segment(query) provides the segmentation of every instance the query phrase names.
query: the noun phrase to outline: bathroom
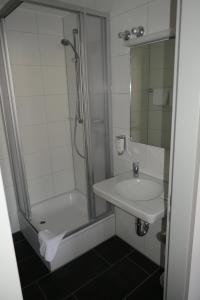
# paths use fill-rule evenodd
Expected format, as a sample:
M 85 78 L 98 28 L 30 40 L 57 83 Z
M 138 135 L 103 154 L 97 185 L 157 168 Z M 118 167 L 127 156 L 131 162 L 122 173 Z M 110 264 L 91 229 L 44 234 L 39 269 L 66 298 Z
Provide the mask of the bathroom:
M 190 4 L 185 0 L 115 0 L 101 1 L 73 0 L 35 0 L 15 1 L 0 1 L 0 62 L 1 66 L 0 79 L 0 164 L 7 209 L 1 220 L 7 215 L 9 241 L 11 249 L 14 269 L 8 272 L 3 250 L 0 254 L 4 271 L 11 281 L 16 271 L 16 291 L 3 284 L 0 293 L 1 299 L 93 299 L 151 299 L 158 300 L 200 299 L 196 282 L 198 271 L 198 255 L 195 260 L 195 244 L 198 248 L 198 203 L 199 141 L 198 137 L 199 123 L 199 93 L 198 89 L 199 67 L 194 58 L 198 57 L 199 36 L 195 42 L 187 26 L 190 19 L 198 28 L 198 3 L 194 0 Z M 3 237 L 4 223 L 0 223 Z

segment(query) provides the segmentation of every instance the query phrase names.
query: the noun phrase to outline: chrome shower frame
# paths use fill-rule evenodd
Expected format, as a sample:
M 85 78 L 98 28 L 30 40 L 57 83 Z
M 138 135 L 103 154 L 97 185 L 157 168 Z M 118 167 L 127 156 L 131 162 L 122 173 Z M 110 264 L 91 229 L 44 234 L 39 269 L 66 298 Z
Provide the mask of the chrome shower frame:
M 2 102 L 2 112 L 4 116 L 4 123 L 6 128 L 18 128 L 18 124 L 14 98 L 14 92 L 12 84 L 12 76 L 10 70 L 10 65 L 8 51 L 6 41 L 6 36 L 4 28 L 4 19 L 21 4 L 24 3 L 44 6 L 55 9 L 77 13 L 80 19 L 79 25 L 80 43 L 81 73 L 81 84 L 83 96 L 83 111 L 84 115 L 90 115 L 90 109 L 88 88 L 87 65 L 86 40 L 85 35 L 85 19 L 87 15 L 96 16 L 100 17 L 104 19 L 103 28 L 105 40 L 105 44 L 103 45 L 105 54 L 104 61 L 105 65 L 104 70 L 105 109 L 106 135 L 106 143 L 108 147 L 106 154 L 106 178 L 112 176 L 113 172 L 112 139 L 112 126 L 111 103 L 111 99 L 110 46 L 110 28 L 109 15 L 105 13 L 53 0 L 26 0 L 22 1 L 16 0 L 10 0 L 0 11 L 0 23 L 1 31 L 4 37 L 2 43 L 5 54 L 4 58 L 6 62 L 6 76 L 10 92 L 9 95 L 8 100 L 12 114 L 10 120 L 6 117 L 9 112 L 3 100 Z M 31 225 L 31 212 L 25 170 L 22 153 L 22 146 L 20 140 L 20 135 L 19 130 L 15 130 L 15 135 L 11 137 L 6 129 L 6 135 L 12 168 L 15 188 L 17 198 L 18 208 L 22 214 Z M 94 181 L 94 177 L 92 161 L 90 158 L 92 154 L 91 131 L 91 122 L 88 118 L 84 118 L 84 131 L 88 133 L 84 137 L 85 142 L 86 166 L 87 187 L 88 195 L 88 213 L 90 222 L 84 226 L 84 227 L 109 215 L 113 212 L 112 207 L 108 203 L 106 213 L 97 217 L 95 206 L 95 198 L 92 188 Z M 13 160 L 17 160 L 19 165 L 21 166 L 19 177 L 19 182 L 16 182 L 15 173 L 16 166 L 14 166 Z M 24 212 L 20 208 L 19 197 L 23 197 L 26 207 Z M 13 156 L 17 146 L 17 157 Z M 78 232 L 81 228 L 77 228 L 73 233 Z M 20 182 L 24 183 L 20 187 Z

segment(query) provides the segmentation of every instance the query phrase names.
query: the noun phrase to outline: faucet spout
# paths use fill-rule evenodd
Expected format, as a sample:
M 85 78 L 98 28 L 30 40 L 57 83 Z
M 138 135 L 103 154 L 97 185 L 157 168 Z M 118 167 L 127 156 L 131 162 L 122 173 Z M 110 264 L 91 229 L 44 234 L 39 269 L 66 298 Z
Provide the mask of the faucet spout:
M 133 176 L 135 177 L 139 177 L 139 162 L 133 162 Z

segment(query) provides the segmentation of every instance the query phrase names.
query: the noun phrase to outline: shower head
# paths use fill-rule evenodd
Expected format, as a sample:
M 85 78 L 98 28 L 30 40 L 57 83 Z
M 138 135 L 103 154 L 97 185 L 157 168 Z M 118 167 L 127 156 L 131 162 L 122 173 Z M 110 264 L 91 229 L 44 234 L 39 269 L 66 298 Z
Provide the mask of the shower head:
M 62 45 L 66 46 L 70 45 L 70 41 L 66 39 L 62 39 L 61 42 Z
M 62 39 L 61 42 L 62 45 L 67 46 L 71 46 L 72 49 L 75 55 L 75 59 L 79 59 L 79 56 L 73 44 L 67 39 Z

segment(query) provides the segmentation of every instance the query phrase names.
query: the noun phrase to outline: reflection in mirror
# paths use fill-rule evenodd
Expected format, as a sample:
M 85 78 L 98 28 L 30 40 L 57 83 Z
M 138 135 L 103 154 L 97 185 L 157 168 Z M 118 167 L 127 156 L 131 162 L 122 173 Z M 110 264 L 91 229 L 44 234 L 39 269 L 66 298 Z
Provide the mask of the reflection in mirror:
M 171 39 L 135 47 L 130 49 L 131 83 L 131 101 L 130 124 L 130 133 L 132 141 L 165 148 L 165 149 L 169 149 L 170 145 L 171 125 L 172 99 L 173 76 L 174 60 L 174 48 L 175 40 Z

